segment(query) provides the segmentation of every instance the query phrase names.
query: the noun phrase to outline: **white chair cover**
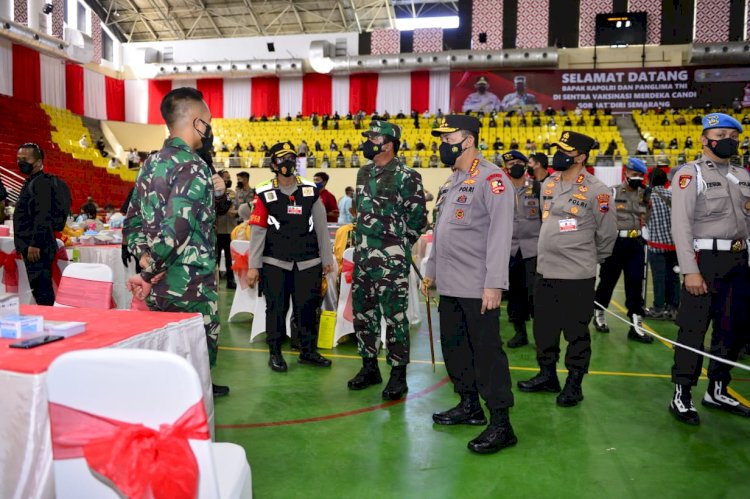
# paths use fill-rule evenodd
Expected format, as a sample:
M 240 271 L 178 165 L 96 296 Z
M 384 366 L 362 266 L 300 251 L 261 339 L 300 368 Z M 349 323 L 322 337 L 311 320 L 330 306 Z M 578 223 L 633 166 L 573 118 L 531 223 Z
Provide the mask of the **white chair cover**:
M 233 300 L 228 319 L 231 322 L 237 322 L 251 320 L 255 309 L 256 302 L 258 299 L 258 287 L 249 287 L 242 289 L 242 284 L 238 274 L 236 276 L 237 289 L 235 290 Z M 244 255 L 248 254 L 250 247 L 250 242 L 242 240 L 233 240 L 230 245 L 232 251 Z

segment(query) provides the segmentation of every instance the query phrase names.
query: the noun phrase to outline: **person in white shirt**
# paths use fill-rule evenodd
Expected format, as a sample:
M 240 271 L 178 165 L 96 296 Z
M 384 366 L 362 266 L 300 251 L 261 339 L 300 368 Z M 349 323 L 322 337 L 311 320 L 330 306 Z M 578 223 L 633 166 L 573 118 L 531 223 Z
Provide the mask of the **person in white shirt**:
M 353 200 L 354 190 L 351 186 L 347 186 L 345 190 L 345 194 L 338 202 L 339 215 L 337 223 L 340 225 L 348 224 L 353 222 L 352 204 Z

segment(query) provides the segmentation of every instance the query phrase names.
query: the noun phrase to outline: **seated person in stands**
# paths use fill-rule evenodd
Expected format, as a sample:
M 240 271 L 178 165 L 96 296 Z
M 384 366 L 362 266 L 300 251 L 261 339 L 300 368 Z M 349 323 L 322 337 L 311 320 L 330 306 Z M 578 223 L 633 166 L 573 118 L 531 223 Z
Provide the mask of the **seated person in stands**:
M 750 149 L 750 139 L 746 136 L 745 136 L 741 144 L 741 149 L 746 150 Z
M 238 215 L 242 221 L 232 231 L 230 235 L 230 240 L 239 240 L 250 241 L 250 227 L 248 223 L 252 212 L 252 207 L 247 203 L 242 203 L 238 209 Z
M 438 153 L 438 146 L 436 142 L 432 140 L 431 144 L 430 149 L 432 153 Z
M 82 135 L 79 141 L 79 143 L 80 147 L 85 149 L 89 147 L 89 143 L 87 138 L 85 134 L 83 135 Z
M 108 154 L 105 150 L 105 144 L 104 140 L 101 136 L 97 141 L 96 145 L 97 149 L 101 152 L 102 157 L 106 157 L 109 155 Z
M 352 120 L 353 118 L 353 116 L 351 112 L 347 112 L 346 119 L 347 120 Z
M 547 116 L 555 116 L 556 113 L 554 109 L 550 106 L 548 106 L 545 111 L 544 114 Z
M 519 148 L 519 144 L 517 140 L 518 139 L 513 138 L 511 141 L 510 145 L 510 149 L 513 150 L 518 150 Z
M 440 125 L 439 124 L 437 117 L 435 117 L 431 123 L 431 128 L 436 128 Z
M 390 115 L 386 109 L 383 115 L 383 120 L 385 121 L 389 121 L 390 119 Z
M 504 164 L 502 157 L 502 156 L 499 151 L 496 150 L 493 156 L 492 162 L 499 167 L 502 167 Z
M 295 118 L 297 121 L 301 121 L 303 119 L 303 115 L 300 110 L 300 112 L 298 112 Z
M 343 150 L 346 151 L 351 152 L 352 150 L 352 146 L 349 140 L 347 139 L 343 146 Z
M 285 118 L 285 121 L 290 122 L 292 121 L 292 117 L 291 116 L 289 112 Z
M 248 142 L 246 149 L 247 152 L 255 152 L 255 146 L 251 143 L 253 142 Z
M 570 117 L 568 116 L 566 116 L 564 121 L 564 125 L 565 127 L 569 127 L 572 126 L 572 121 Z
M 670 125 L 670 121 L 666 115 L 665 115 L 661 123 L 662 126 L 666 126 Z
M 672 138 L 669 144 L 669 149 L 677 149 L 678 147 L 678 143 L 677 138 Z
M 220 151 L 224 153 L 225 152 L 229 152 L 228 146 L 227 146 L 225 142 L 222 142 L 220 147 Z
M 332 152 L 338 151 L 338 146 L 335 142 L 334 139 L 331 139 L 331 141 L 329 145 L 329 151 Z
M 493 150 L 497 151 L 502 150 L 504 149 L 504 145 L 498 136 L 496 138 L 493 144 Z
M 251 114 L 248 120 L 249 122 L 253 122 L 257 121 L 257 119 L 254 114 Z
M 359 156 L 356 152 L 352 154 L 350 161 L 350 165 L 352 168 L 356 168 L 360 167 L 360 160 Z
M 413 156 L 412 166 L 415 168 L 417 168 L 421 167 L 421 158 L 419 154 L 415 152 L 415 153 Z
M 577 120 L 576 126 L 585 126 L 586 124 L 583 115 Z
M 318 140 L 317 139 L 314 146 L 316 152 L 322 152 L 322 146 Z
M 491 128 L 495 128 L 497 127 L 497 123 L 495 117 L 493 116 L 491 116 L 489 120 L 489 127 Z
M 539 116 L 534 116 L 532 120 L 532 126 L 537 127 L 537 126 L 541 126 L 541 120 Z
M 604 153 L 605 156 L 612 156 L 614 155 L 617 148 L 617 146 L 616 142 L 613 138 L 608 145 Z
M 338 120 L 334 120 L 334 130 L 339 130 L 339 122 Z
M 674 118 L 674 123 L 677 125 L 682 126 L 686 125 L 686 120 L 685 118 L 681 113 Z
M 614 116 L 610 115 L 610 117 L 608 121 L 608 126 L 616 126 L 616 119 Z M 609 108 L 608 109 L 609 111 Z
M 482 138 L 478 146 L 478 149 L 482 151 L 488 150 L 489 149 L 489 145 L 486 142 L 484 138 Z
M 421 140 L 422 139 L 417 139 L 415 147 L 416 151 L 422 151 L 426 149 L 425 145 L 424 144 Z
M 600 148 L 600 144 L 598 140 L 596 139 L 595 138 L 594 143 L 592 146 L 592 150 L 599 150 Z
M 693 147 L 693 142 L 692 138 L 688 136 L 685 140 L 684 148 L 688 149 L 692 149 Z
M 429 168 L 436 168 L 440 166 L 439 158 L 437 154 L 432 154 L 429 159 L 428 164 Z
M 240 142 L 237 142 L 231 153 L 230 157 L 239 157 L 240 153 L 242 149 L 239 143 Z
M 745 125 L 750 125 L 750 116 L 747 114 L 745 114 L 742 119 L 742 124 Z
M 397 119 L 405 119 L 406 117 L 402 110 L 401 110 L 397 113 L 396 118 Z
M 112 157 L 109 162 L 108 165 L 108 169 L 117 169 L 119 166 L 119 162 L 116 157 Z
M 406 139 L 404 138 L 401 143 L 400 149 L 403 150 L 409 150 L 410 148 L 410 147 Z
M 268 117 L 264 114 L 263 114 L 260 119 L 261 122 L 266 122 L 268 121 Z
M 601 126 L 601 122 L 598 116 L 595 116 L 593 122 L 593 126 L 597 127 L 600 126 Z
M 259 149 L 259 152 L 267 153 L 269 148 L 268 147 L 265 141 L 263 141 L 262 144 Z
M 530 154 L 534 154 L 536 151 L 536 143 L 530 139 L 527 139 L 525 144 L 525 148 Z
M 339 113 L 336 111 L 335 110 L 333 117 L 334 121 L 339 121 L 341 119 Z
M 546 124 L 548 127 L 552 127 L 556 126 L 556 123 L 554 117 L 549 117 L 549 118 Z
M 324 154 L 321 163 L 321 168 L 329 168 L 330 166 L 330 162 L 327 154 Z
M 503 120 L 503 126 L 506 127 L 511 127 L 511 120 L 509 116 L 510 115 L 506 115 Z
M 340 168 L 346 167 L 345 166 L 345 158 L 342 151 L 339 151 L 337 156 L 336 159 L 336 166 Z
M 519 120 L 519 127 L 526 127 L 527 125 L 526 119 L 525 116 L 522 115 Z
M 699 114 L 692 118 L 691 123 L 694 125 L 702 125 L 702 116 Z

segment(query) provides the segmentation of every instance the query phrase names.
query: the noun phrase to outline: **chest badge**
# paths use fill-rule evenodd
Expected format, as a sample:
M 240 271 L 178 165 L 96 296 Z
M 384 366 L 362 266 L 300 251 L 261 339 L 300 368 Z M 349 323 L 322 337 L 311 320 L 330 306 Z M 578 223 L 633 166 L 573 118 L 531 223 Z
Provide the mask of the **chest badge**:
M 575 198 L 580 200 L 584 200 L 584 202 L 587 198 L 586 196 L 578 193 L 574 193 L 573 196 Z
M 570 213 L 571 213 L 575 215 L 578 214 L 579 210 L 579 208 L 575 206 L 573 206 L 572 208 L 571 206 Z
M 457 209 L 454 214 L 454 218 L 458 220 L 460 220 L 464 219 L 465 215 L 465 211 L 462 209 Z
M 460 204 L 465 204 L 467 201 L 467 196 L 464 194 L 462 194 L 457 197 L 456 202 Z
M 476 180 L 471 178 L 466 180 L 462 183 L 469 185 L 477 183 L 476 182 Z
M 287 214 L 292 215 L 301 215 L 302 213 L 302 206 L 296 205 L 289 205 L 287 208 Z
M 579 187 L 579 191 L 583 193 L 588 192 L 588 187 L 585 185 L 580 185 Z
M 277 200 L 277 196 L 275 191 L 271 190 L 264 193 L 265 198 L 266 202 L 273 202 Z
M 302 193 L 303 197 L 311 197 L 314 195 L 314 191 L 312 187 L 308 186 L 304 186 L 306 187 L 302 187 Z

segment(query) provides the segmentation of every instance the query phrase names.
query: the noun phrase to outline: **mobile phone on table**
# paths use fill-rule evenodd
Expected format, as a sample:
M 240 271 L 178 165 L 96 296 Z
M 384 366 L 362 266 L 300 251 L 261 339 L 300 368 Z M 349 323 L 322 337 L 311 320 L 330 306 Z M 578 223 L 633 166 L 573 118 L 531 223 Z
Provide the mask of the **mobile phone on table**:
M 64 336 L 48 335 L 29 339 L 17 343 L 13 343 L 9 345 L 10 348 L 14 348 L 27 349 L 34 348 L 39 346 L 57 341 L 64 339 Z

